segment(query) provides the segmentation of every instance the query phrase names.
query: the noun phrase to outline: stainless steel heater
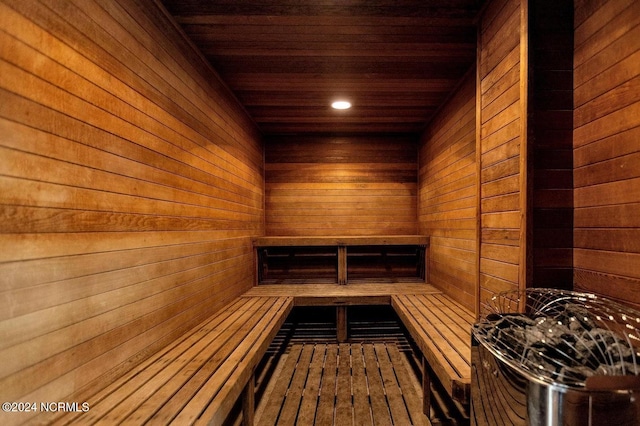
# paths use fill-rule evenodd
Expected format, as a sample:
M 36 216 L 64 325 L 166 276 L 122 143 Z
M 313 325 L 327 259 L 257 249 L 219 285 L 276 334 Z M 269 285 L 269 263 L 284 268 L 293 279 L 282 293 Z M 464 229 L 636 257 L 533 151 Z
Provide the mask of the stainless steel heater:
M 480 321 L 474 325 L 472 335 L 472 383 L 471 422 L 475 425 L 574 425 L 578 426 L 591 425 L 640 425 L 640 312 L 596 295 L 552 289 L 532 289 L 528 291 L 501 293 L 487 303 Z

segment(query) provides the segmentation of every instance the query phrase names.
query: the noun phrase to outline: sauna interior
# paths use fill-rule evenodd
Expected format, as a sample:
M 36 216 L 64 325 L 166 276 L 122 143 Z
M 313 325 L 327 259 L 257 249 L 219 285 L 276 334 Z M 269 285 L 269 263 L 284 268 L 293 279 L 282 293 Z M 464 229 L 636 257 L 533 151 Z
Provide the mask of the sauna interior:
M 446 363 L 468 362 L 469 327 L 481 314 L 484 301 L 499 292 L 542 287 L 594 293 L 640 309 L 640 2 L 633 0 L 379 0 L 311 1 L 215 0 L 0 0 L 0 391 L 2 424 L 294 424 L 352 424 L 372 422 L 381 408 L 394 424 L 469 424 L 469 365 L 457 371 Z M 372 386 L 400 364 L 399 392 Z M 331 335 L 299 336 L 293 329 L 316 322 L 327 326 Z M 269 397 L 279 390 L 301 398 L 268 409 Z M 333 110 L 329 105 L 338 98 L 353 103 L 349 110 Z M 338 405 L 321 413 L 327 388 Z M 398 405 L 418 410 L 418 416 L 394 413 Z M 318 375 L 344 369 L 353 370 L 352 377 Z M 367 383 L 362 404 L 354 390 L 358 382 Z M 288 364 L 293 375 L 288 386 L 282 379 Z M 357 324 L 363 324 L 365 337 L 357 337 Z M 349 406 L 339 405 L 346 388 Z

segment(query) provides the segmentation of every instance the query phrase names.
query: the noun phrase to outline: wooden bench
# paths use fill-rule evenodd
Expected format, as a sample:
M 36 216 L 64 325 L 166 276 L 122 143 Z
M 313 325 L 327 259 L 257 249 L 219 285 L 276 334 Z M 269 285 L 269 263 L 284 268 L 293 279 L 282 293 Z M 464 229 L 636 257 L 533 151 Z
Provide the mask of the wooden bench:
M 112 383 L 87 398 L 90 408 L 87 413 L 70 413 L 56 420 L 57 424 L 77 423 L 82 424 L 104 423 L 109 424 L 222 424 L 241 395 L 243 399 L 243 424 L 253 424 L 254 396 L 254 370 L 294 305 L 291 297 L 239 297 L 186 334 Z
M 263 285 L 254 287 L 245 294 L 253 296 L 282 296 L 287 295 L 293 297 L 295 306 L 336 306 L 337 341 L 344 343 L 347 339 L 347 307 L 357 305 L 389 305 L 391 301 L 391 296 L 395 294 L 418 294 L 441 293 L 436 288 L 428 284 L 349 284 L 345 285 L 335 284 L 280 284 L 276 285 Z
M 254 287 L 245 294 L 255 296 L 277 296 L 288 295 L 294 298 L 294 306 L 337 306 L 338 341 L 346 341 L 346 307 L 354 305 L 391 305 L 422 353 L 423 359 L 423 388 L 424 394 L 423 407 L 425 414 L 429 415 L 430 403 L 430 386 L 431 376 L 428 371 L 433 372 L 451 398 L 467 408 L 470 396 L 471 368 L 471 327 L 475 319 L 474 314 L 430 284 L 350 284 L 344 285 L 332 284 L 283 284 L 281 285 L 265 285 Z
M 444 294 L 406 294 L 391 296 L 391 304 L 412 337 L 423 354 L 423 377 L 424 407 L 425 413 L 429 414 L 430 402 L 430 371 L 431 369 L 452 399 L 467 407 L 469 403 L 471 376 L 471 327 L 475 319 L 473 314 L 462 306 Z
M 422 235 L 394 235 L 390 236 L 317 236 L 313 237 L 285 236 L 262 237 L 254 239 L 253 243 L 256 253 L 256 274 L 257 284 L 270 283 L 281 283 L 318 284 L 319 280 L 344 285 L 355 280 L 368 282 L 425 283 L 428 279 L 428 259 L 429 237 Z M 270 259 L 277 259 L 285 264 L 279 266 L 277 272 L 268 267 Z M 274 256 L 268 253 L 274 250 L 278 253 Z M 362 272 L 370 272 L 363 279 Z M 276 279 L 268 278 L 275 272 Z M 408 253 L 405 248 L 411 248 Z

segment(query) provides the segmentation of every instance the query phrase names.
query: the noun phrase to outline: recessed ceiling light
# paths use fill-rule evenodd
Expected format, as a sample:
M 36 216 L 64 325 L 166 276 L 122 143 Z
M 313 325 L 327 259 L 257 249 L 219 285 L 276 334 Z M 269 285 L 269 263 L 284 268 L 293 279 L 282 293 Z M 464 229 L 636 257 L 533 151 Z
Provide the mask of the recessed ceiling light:
M 351 103 L 347 101 L 336 101 L 331 104 L 332 108 L 340 110 L 343 110 L 351 108 Z

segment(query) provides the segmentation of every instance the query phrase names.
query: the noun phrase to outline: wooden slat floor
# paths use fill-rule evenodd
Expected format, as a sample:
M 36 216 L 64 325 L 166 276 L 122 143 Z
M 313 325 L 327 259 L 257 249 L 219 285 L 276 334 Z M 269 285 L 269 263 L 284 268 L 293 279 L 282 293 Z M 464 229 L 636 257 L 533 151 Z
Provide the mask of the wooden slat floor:
M 415 377 L 411 377 L 407 364 L 394 342 L 357 343 L 320 343 L 295 343 L 289 346 L 287 352 L 280 361 L 279 370 L 256 413 L 256 424 L 266 425 L 430 425 L 427 417 L 422 413 L 421 392 Z

